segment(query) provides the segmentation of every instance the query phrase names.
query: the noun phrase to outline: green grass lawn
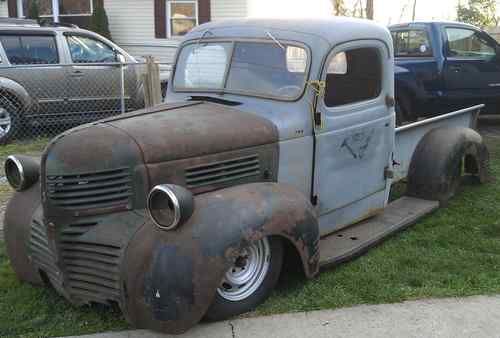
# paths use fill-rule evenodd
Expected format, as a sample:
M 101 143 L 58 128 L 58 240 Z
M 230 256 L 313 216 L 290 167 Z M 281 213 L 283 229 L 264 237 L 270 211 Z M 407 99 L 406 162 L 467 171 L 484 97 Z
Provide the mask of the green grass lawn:
M 500 180 L 486 185 L 467 185 L 459 195 L 446 207 L 425 218 L 408 230 L 395 236 L 363 256 L 349 263 L 322 273 L 315 280 L 307 281 L 299 273 L 289 271 L 282 277 L 278 287 L 269 300 L 250 315 L 257 315 L 336 308 L 358 304 L 386 303 L 430 297 L 464 296 L 482 294 L 496 294 L 500 293 Z M 127 325 L 117 310 L 98 306 L 79 308 L 74 308 L 54 292 L 45 288 L 36 288 L 18 282 L 9 266 L 4 247 L 0 245 L 0 337 L 39 337 L 80 334 L 125 329 Z M 488 139 L 492 157 L 491 167 L 494 177 L 500 177 L 500 139 Z

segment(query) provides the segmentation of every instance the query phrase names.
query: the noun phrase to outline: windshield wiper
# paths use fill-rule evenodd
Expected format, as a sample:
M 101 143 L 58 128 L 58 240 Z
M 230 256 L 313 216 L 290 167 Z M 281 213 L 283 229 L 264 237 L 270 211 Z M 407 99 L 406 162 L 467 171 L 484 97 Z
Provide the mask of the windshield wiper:
M 198 40 L 196 46 L 195 50 L 196 49 L 197 49 L 202 40 L 203 40 L 208 33 L 212 35 L 214 35 L 213 32 L 212 32 L 208 29 L 206 30 L 205 30 Z
M 222 104 L 230 106 L 237 106 L 243 104 L 240 102 L 225 99 L 208 96 L 190 96 L 189 101 L 204 101 Z
M 277 39 L 268 31 L 265 33 L 279 46 L 282 50 L 286 50 L 285 46 Z

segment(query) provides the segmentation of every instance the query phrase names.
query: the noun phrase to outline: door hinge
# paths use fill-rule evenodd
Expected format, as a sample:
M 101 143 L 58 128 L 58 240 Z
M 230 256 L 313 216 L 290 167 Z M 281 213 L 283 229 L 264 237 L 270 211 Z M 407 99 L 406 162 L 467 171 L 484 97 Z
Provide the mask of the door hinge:
M 395 100 L 393 96 L 387 95 L 385 99 L 385 104 L 386 102 L 387 107 L 391 108 L 395 106 Z
M 394 171 L 390 169 L 387 166 L 384 170 L 384 178 L 385 180 L 389 179 L 393 179 L 394 177 Z
M 312 205 L 316 206 L 318 202 L 318 197 L 317 195 L 313 195 L 311 198 L 311 201 Z

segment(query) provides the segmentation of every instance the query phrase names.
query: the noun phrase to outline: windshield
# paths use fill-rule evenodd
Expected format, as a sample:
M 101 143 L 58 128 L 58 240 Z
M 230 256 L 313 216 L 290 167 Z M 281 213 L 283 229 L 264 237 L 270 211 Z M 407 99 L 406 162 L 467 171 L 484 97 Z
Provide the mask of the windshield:
M 199 44 L 195 43 L 187 45 L 181 50 L 176 68 L 173 85 L 175 90 L 186 91 L 210 91 L 239 93 L 247 95 L 274 97 L 285 99 L 295 99 L 301 95 L 307 75 L 308 55 L 305 49 L 297 46 L 271 42 L 219 42 L 205 43 Z

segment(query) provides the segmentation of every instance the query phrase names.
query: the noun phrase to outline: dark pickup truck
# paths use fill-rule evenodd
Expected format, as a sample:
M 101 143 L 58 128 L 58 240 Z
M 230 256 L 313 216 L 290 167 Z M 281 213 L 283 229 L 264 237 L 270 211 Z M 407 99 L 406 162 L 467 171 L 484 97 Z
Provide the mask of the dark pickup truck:
M 389 27 L 394 42 L 395 56 L 395 78 L 397 123 L 401 124 L 444 113 L 476 104 L 485 103 L 484 114 L 492 114 L 497 113 L 500 100 L 500 46 L 490 35 L 478 28 L 467 24 L 451 22 L 415 22 L 407 24 L 400 24 Z

